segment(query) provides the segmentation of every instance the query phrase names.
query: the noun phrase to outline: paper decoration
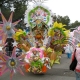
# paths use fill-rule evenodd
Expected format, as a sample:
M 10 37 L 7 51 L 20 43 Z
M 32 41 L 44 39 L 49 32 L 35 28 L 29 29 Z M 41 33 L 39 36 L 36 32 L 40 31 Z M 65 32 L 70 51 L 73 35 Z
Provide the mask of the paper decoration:
M 16 57 L 16 47 L 13 48 L 15 49 L 13 49 L 11 57 L 4 55 L 6 54 L 0 53 L 1 57 L 2 57 L 6 60 L 4 62 L 0 62 L 0 66 L 1 65 L 5 66 L 4 70 L 2 70 L 2 74 L 3 74 L 8 71 L 10 71 L 10 80 L 12 80 L 13 74 L 16 72 L 14 71 L 19 71 L 23 76 L 24 74 L 22 70 L 21 70 L 20 66 L 22 66 L 26 63 L 20 60 L 24 59 L 24 56 L 22 55 L 18 57 Z
M 4 26 L 3 27 L 4 34 L 5 32 L 8 38 L 12 38 L 13 34 L 15 33 L 14 29 L 14 25 L 15 26 L 21 21 L 19 20 L 13 23 L 12 22 L 13 11 L 10 16 L 8 22 L 2 13 L 1 12 L 2 21 L 3 19 L 3 24 L 0 24 L 0 25 Z
M 50 12 L 46 9 L 41 6 L 38 6 L 36 7 L 30 11 L 28 17 L 29 23 L 31 26 L 35 26 L 35 25 L 40 23 L 43 22 L 47 24 L 49 22 L 50 16 Z M 36 20 L 40 20 L 39 21 L 41 20 L 41 22 L 36 22 Z

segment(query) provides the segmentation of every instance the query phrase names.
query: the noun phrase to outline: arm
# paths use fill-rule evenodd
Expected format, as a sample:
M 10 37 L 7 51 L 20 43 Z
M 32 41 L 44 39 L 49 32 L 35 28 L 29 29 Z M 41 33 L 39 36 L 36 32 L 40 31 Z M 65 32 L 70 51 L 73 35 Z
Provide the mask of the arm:
M 76 52 L 76 48 L 72 55 L 72 62 L 74 59 L 75 54 Z

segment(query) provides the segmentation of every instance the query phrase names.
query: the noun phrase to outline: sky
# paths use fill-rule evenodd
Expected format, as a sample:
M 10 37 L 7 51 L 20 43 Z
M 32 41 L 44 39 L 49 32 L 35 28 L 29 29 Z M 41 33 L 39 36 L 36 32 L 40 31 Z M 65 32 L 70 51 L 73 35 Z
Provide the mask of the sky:
M 71 23 L 77 20 L 80 21 L 80 0 L 48 0 L 46 1 L 45 1 L 44 5 L 48 7 L 53 13 L 56 13 L 56 15 L 65 16 L 67 15 L 67 17 L 68 15 L 71 21 Z

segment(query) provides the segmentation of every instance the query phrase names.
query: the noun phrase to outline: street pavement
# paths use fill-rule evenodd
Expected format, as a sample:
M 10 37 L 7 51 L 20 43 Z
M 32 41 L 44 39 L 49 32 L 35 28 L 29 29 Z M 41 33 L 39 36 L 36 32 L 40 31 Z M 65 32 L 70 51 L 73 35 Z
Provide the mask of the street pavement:
M 36 75 L 32 73 L 27 73 L 23 70 L 25 74 L 23 77 L 20 73 L 17 72 L 16 74 L 14 74 L 13 80 L 76 80 L 75 77 L 75 73 L 74 72 L 69 70 L 69 66 L 71 61 L 71 59 L 68 59 L 66 55 L 67 54 L 62 54 L 60 61 L 60 64 L 54 64 L 52 68 L 53 69 L 48 70 L 45 74 L 36 74 Z M 1 75 L 0 80 L 10 80 L 9 73 L 10 72 L 6 73 L 2 76 Z

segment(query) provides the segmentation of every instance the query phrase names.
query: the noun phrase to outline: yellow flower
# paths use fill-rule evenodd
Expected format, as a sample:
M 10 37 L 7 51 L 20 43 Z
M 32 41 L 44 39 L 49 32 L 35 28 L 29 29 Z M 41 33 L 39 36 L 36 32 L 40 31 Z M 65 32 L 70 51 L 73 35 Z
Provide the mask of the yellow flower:
M 80 43 L 76 44 L 79 46 L 77 47 L 80 47 Z
M 20 28 L 14 35 L 14 39 L 18 41 L 19 39 L 20 41 L 20 36 L 23 35 L 24 31 L 23 32 Z
M 52 53 L 53 51 L 54 50 L 49 47 L 47 50 L 48 53 Z
M 10 26 L 6 26 L 6 30 L 10 30 L 12 28 Z
M 63 31 L 64 29 L 64 31 L 68 29 L 64 28 L 62 28 Z
M 42 46 L 41 49 L 45 51 L 46 51 L 46 47 L 44 46 Z
M 67 38 L 68 37 L 69 37 L 70 30 L 68 30 L 64 31 L 64 32 Z
M 54 30 L 53 29 L 49 29 L 48 34 L 48 36 L 54 36 Z
M 55 22 L 53 25 L 54 28 L 62 28 L 67 25 L 63 25 L 62 23 Z

